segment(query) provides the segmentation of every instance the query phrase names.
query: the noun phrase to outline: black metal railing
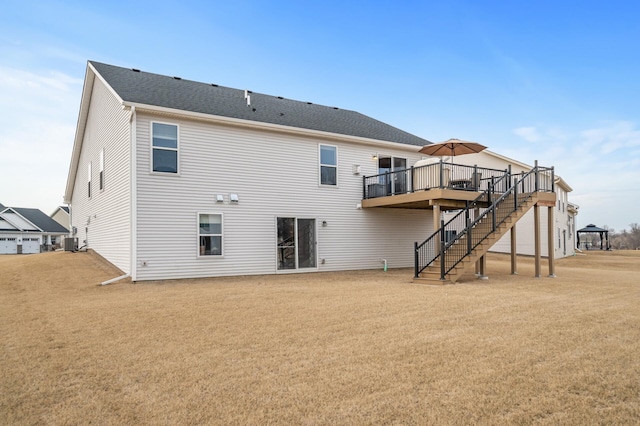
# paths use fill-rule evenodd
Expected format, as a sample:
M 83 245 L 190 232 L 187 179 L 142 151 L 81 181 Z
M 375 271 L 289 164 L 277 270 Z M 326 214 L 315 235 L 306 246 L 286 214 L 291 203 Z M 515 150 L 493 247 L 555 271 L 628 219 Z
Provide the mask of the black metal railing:
M 446 222 L 442 219 L 440 228 L 420 244 L 414 242 L 415 277 L 419 277 L 420 273 L 439 259 L 440 279 L 444 280 L 446 275 L 488 237 L 517 210 L 532 197 L 534 192 L 554 192 L 554 168 L 538 167 L 536 161 L 536 165 L 531 171 L 513 176 L 513 181 L 510 172 L 497 179 L 492 178 L 486 190 L 459 212 Z
M 508 169 L 501 170 L 475 166 L 447 163 L 441 161 L 435 163 L 369 176 L 363 176 L 363 199 L 367 199 L 415 192 L 417 191 L 441 188 L 475 191 L 485 191 L 493 181 L 510 173 Z

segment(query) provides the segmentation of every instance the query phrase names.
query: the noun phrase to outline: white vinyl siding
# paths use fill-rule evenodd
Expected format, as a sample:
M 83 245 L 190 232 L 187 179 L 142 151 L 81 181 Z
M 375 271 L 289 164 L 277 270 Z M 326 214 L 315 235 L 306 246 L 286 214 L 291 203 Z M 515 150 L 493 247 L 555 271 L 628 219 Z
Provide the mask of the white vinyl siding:
M 131 223 L 130 182 L 130 148 L 129 144 L 130 128 L 129 122 L 130 112 L 122 109 L 121 104 L 98 78 L 94 81 L 86 126 L 84 130 L 82 150 L 79 161 L 80 165 L 92 162 L 99 165 L 102 150 L 108 151 L 108 155 L 103 156 L 104 168 L 109 174 L 109 190 L 99 192 L 94 189 L 91 199 L 87 198 L 88 167 L 84 166 L 78 168 L 71 204 L 73 226 L 78 230 L 77 236 L 80 246 L 84 245 L 83 241 L 87 239 L 86 230 L 88 229 L 89 248 L 94 250 L 123 271 L 130 272 Z
M 317 226 L 317 271 L 383 268 L 382 259 L 386 259 L 391 268 L 413 266 L 413 243 L 425 239 L 432 231 L 432 212 L 427 210 L 383 209 L 358 209 L 362 196 L 362 175 L 377 174 L 377 163 L 371 160 L 372 147 L 327 139 L 328 145 L 336 146 L 340 154 L 338 172 L 339 188 L 331 192 L 318 185 L 318 142 L 316 138 L 176 119 L 180 132 L 180 179 L 161 179 L 151 172 L 150 137 L 150 121 L 158 121 L 157 117 L 139 111 L 137 119 L 137 201 L 137 280 L 277 273 L 276 217 L 314 218 L 319 225 L 326 220 L 327 226 Z M 222 212 L 224 219 L 224 257 L 211 255 L 211 262 L 196 255 L 194 245 L 198 238 L 198 227 L 193 224 L 198 212 Z M 393 154 L 405 158 L 411 164 L 420 158 L 417 147 L 389 151 Z M 355 164 L 361 165 L 361 175 L 354 174 L 351 167 Z M 239 203 L 229 203 L 230 194 L 238 194 Z M 217 195 L 223 195 L 224 202 L 216 202 Z

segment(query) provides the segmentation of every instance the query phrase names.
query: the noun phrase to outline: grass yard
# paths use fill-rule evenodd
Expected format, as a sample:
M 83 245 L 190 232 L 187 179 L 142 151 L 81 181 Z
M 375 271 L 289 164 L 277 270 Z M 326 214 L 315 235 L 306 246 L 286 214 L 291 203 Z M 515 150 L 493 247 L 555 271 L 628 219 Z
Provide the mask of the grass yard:
M 557 278 L 533 278 L 533 259 L 519 258 L 519 276 L 509 276 L 509 256 L 489 254 L 487 282 L 470 278 L 456 285 L 436 286 L 410 285 L 411 270 L 371 271 L 225 278 L 98 286 L 100 282 L 120 274 L 94 254 L 61 252 L 23 256 L 0 256 L 0 424 L 554 424 L 640 424 L 640 252 L 596 252 L 556 261 Z

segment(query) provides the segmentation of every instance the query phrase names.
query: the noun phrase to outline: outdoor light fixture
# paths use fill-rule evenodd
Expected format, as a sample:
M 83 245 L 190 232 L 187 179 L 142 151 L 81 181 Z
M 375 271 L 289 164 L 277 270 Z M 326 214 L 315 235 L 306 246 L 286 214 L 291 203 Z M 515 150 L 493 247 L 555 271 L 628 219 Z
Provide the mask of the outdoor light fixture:
M 375 161 L 378 159 L 378 155 L 377 154 L 373 154 L 371 158 L 374 162 Z

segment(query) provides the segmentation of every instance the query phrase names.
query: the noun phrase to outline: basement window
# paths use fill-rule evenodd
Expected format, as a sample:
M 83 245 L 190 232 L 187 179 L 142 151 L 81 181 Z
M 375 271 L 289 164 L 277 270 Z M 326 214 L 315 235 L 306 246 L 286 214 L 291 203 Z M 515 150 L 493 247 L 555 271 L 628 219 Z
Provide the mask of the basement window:
M 154 172 L 178 174 L 178 125 L 154 122 L 152 124 L 152 171 Z

